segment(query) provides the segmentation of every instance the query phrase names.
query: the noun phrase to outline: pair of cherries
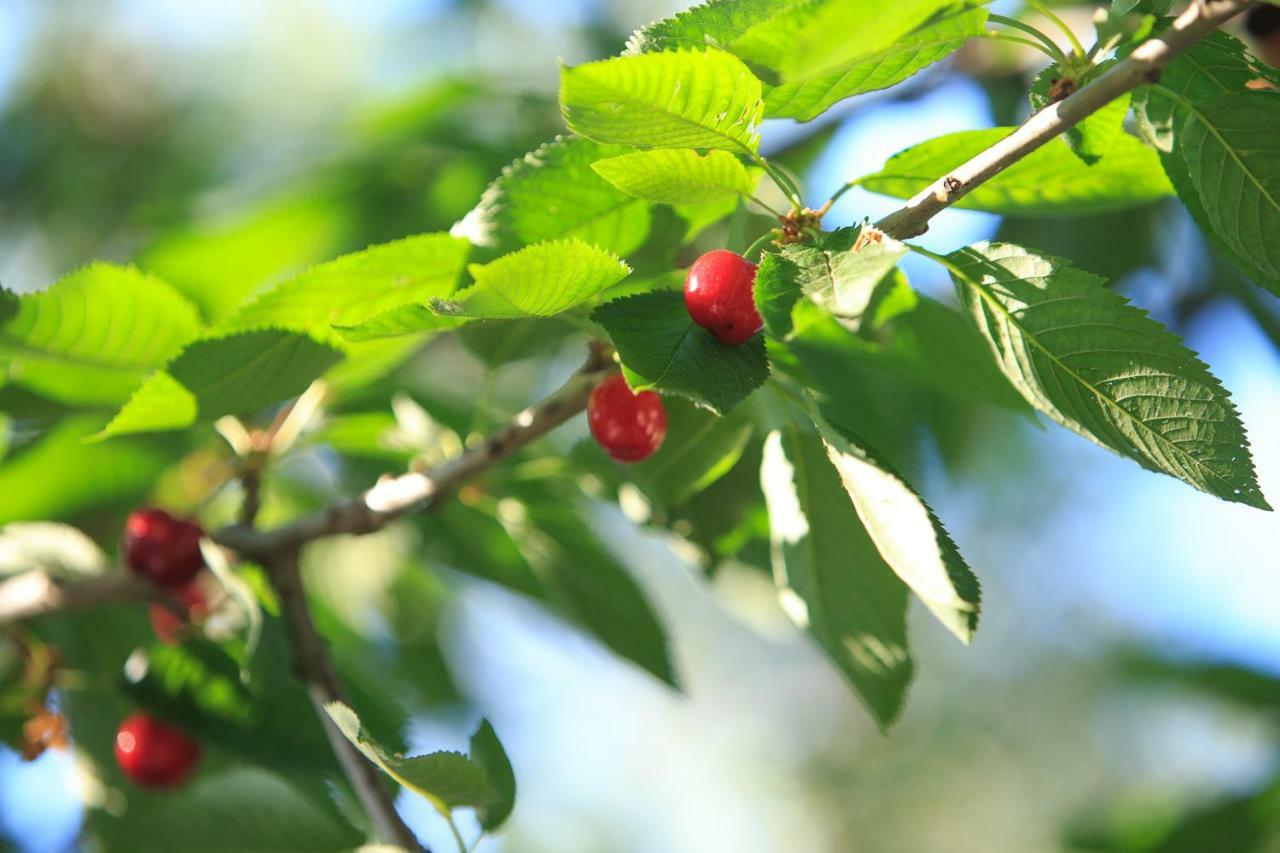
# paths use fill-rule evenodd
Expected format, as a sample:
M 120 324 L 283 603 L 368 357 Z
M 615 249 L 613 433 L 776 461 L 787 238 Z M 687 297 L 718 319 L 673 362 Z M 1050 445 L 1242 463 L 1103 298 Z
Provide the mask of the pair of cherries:
M 714 250 L 699 257 L 690 268 L 684 286 L 685 306 L 693 322 L 709 331 L 724 344 L 738 345 L 752 338 L 762 327 L 762 320 L 755 306 L 753 290 L 757 267 L 738 254 L 725 250 Z M 620 462 L 636 462 L 651 456 L 663 443 L 667 427 L 666 413 L 658 395 L 651 390 L 633 393 L 620 374 L 612 374 L 593 390 L 588 403 L 588 422 L 592 435 L 611 457 Z
M 126 522 L 122 546 L 124 561 L 131 571 L 167 591 L 182 604 L 189 616 L 198 616 L 207 610 L 208 603 L 199 585 L 199 575 L 205 564 L 199 546 L 204 530 L 195 522 L 177 518 L 158 508 L 143 508 L 130 514 Z M 146 713 L 136 713 L 123 721 L 116 732 L 115 757 L 122 772 L 140 787 L 155 790 L 173 788 L 184 782 L 196 768 L 202 751 L 199 742 L 166 722 Z M 184 618 L 163 605 L 152 603 L 149 612 L 152 627 L 160 641 L 171 644 L 177 641 L 186 623 Z

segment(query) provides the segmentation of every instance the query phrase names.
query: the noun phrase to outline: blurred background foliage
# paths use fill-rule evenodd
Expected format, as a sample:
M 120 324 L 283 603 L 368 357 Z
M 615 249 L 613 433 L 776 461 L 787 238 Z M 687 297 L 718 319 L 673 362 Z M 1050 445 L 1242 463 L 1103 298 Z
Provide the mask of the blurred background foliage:
M 693 498 L 671 456 L 620 472 L 572 424 L 552 440 L 559 453 L 526 456 L 466 491 L 446 510 L 372 537 L 317 546 L 306 566 L 323 627 L 367 724 L 397 749 L 462 748 L 480 713 L 492 719 L 515 763 L 522 797 L 506 834 L 485 844 L 504 851 L 943 850 L 1243 851 L 1280 849 L 1280 561 L 1275 517 L 1214 500 L 1132 466 L 1062 431 L 1041 431 L 1009 400 L 975 400 L 982 382 L 958 362 L 945 377 L 920 366 L 930 352 L 946 352 L 950 331 L 924 308 L 867 340 L 866 363 L 814 353 L 804 370 L 838 370 L 844 406 L 874 408 L 875 442 L 913 473 L 984 581 L 984 621 L 973 647 L 961 648 L 916 606 L 910 619 L 919 672 L 903 721 L 883 738 L 834 672 L 779 612 L 768 576 L 767 526 L 757 486 L 761 436 L 730 417 L 680 452 L 718 460 L 724 476 Z M 636 0 L 388 0 L 384 2 L 207 0 L 0 0 L 0 282 L 17 292 L 39 289 L 93 258 L 136 263 L 193 295 L 209 319 L 286 274 L 374 242 L 451 227 L 506 165 L 562 130 L 555 102 L 556 58 L 572 63 L 617 52 L 631 29 L 679 7 Z M 3 651 L 55 644 L 73 677 L 56 695 L 77 721 L 74 746 L 100 761 L 96 776 L 63 752 L 24 765 L 12 751 L 0 758 L 0 827 L 16 850 L 72 850 L 78 833 L 105 850 L 171 849 L 193 833 L 262 838 L 264 815 L 236 812 L 231 791 L 249 791 L 272 808 L 272 839 L 332 821 L 310 797 L 330 762 L 272 629 L 254 658 L 253 703 L 239 695 L 237 651 L 205 642 L 153 651 L 147 676 L 130 682 L 118 674 L 133 649 L 152 643 L 145 612 L 119 609 L 41 622 Z M 556 321 L 535 321 L 438 338 L 375 384 L 337 395 L 324 423 L 269 481 L 265 517 L 280 519 L 367 485 L 384 471 L 450 452 L 555 386 L 581 354 L 581 336 Z M 1075 259 L 1185 335 L 1235 394 L 1252 438 L 1262 490 L 1280 494 L 1280 318 L 1275 301 L 1212 256 L 1173 200 L 1125 214 L 1027 222 L 955 210 L 938 217 L 924 244 L 940 251 L 993 235 Z M 238 505 L 213 431 L 81 445 L 110 412 L 69 414 L 10 385 L 0 388 L 0 522 L 66 519 L 112 550 L 125 511 L 147 499 L 226 520 Z M 984 43 L 890 91 L 852 99 L 815 124 L 769 123 L 763 149 L 803 176 L 811 204 L 904 146 L 950 130 L 1014 123 L 1024 117 L 1035 56 Z M 108 757 L 115 724 L 136 702 L 161 702 L 207 721 L 208 770 L 194 788 L 166 800 L 127 789 Z M 668 631 L 673 672 L 661 650 L 631 647 L 620 615 L 596 610 L 600 583 L 645 590 Z M 703 233 L 698 247 L 741 247 L 764 226 L 738 215 Z M 827 227 L 873 218 L 895 205 L 857 190 L 842 198 Z M 452 844 L 425 804 L 403 800 L 408 819 L 437 850 Z M 693 257 L 640 250 L 636 275 L 659 276 Z M 934 270 L 906 265 L 917 290 L 950 301 Z M 1086 32 L 1093 7 L 1064 5 L 1060 11 Z M 672 424 L 705 417 L 672 401 Z M 8 697 L 22 684 L 6 662 Z

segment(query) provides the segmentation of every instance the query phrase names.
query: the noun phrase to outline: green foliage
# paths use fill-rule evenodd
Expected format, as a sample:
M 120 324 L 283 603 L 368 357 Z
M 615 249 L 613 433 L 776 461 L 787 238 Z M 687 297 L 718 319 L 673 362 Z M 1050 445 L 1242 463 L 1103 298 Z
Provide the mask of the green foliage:
M 151 371 L 162 365 L 199 331 L 199 321 L 191 304 L 168 284 L 135 268 L 96 263 L 65 276 L 48 289 L 19 297 L 0 291 L 0 359 L 7 381 L 59 402 L 76 406 L 114 405 L 123 402 Z
M 866 530 L 884 560 L 951 632 L 964 642 L 970 642 L 977 626 L 980 598 L 978 582 L 933 511 L 892 466 L 847 425 L 832 422 L 815 412 L 815 422 L 828 454 Z
M 752 194 L 762 175 L 761 170 L 744 166 L 735 156 L 724 151 L 713 150 L 703 154 L 687 149 L 661 149 L 649 151 L 639 151 L 598 160 L 591 167 L 614 186 L 631 196 L 652 202 L 671 205 L 704 204 Z
M 1280 222 L 1280 192 L 1273 169 L 1265 162 L 1271 143 L 1265 128 L 1273 125 L 1280 100 L 1274 92 L 1248 92 L 1245 87 L 1255 78 L 1280 83 L 1280 75 L 1248 55 L 1242 42 L 1226 34 L 1215 32 L 1169 64 L 1157 85 L 1140 88 L 1134 97 L 1134 111 L 1141 134 L 1160 151 L 1161 162 L 1183 204 L 1213 243 L 1247 276 L 1274 293 L 1280 293 L 1280 270 L 1275 257 L 1275 240 L 1269 236 Z
M 553 316 L 583 303 L 625 278 L 631 269 L 611 253 L 576 239 L 533 245 L 484 265 L 470 265 L 469 271 L 476 284 L 459 292 L 453 300 L 433 300 L 432 307 L 440 315 L 478 319 L 509 319 Z
M 342 358 L 342 353 L 305 335 L 279 330 L 262 330 L 202 339 L 188 346 L 164 371 L 156 373 L 138 390 L 97 437 L 106 438 L 134 433 L 180 429 L 227 415 L 248 414 L 277 401 L 300 394 L 313 381 Z
M 848 321 L 859 321 L 872 305 L 877 289 L 907 250 L 904 244 L 866 228 L 845 228 L 828 235 L 816 246 L 799 244 L 784 247 L 781 256 L 795 267 L 794 282 L 805 296 L 831 316 Z
M 1158 199 L 1173 192 L 1155 153 L 1132 136 L 1120 134 L 1112 142 L 1106 156 L 1089 166 L 1080 159 L 1061 138 L 1053 139 L 957 200 L 955 206 L 1011 215 L 1074 216 L 1130 208 Z M 1014 128 L 995 128 L 953 133 L 924 142 L 893 156 L 880 171 L 859 179 L 859 185 L 872 192 L 904 199 L 912 196 L 954 168 L 1007 136 Z
M 890 726 L 900 712 L 914 669 L 907 647 L 905 611 L 907 602 L 906 588 L 882 558 L 851 504 L 819 438 L 794 426 L 783 432 L 772 432 L 766 441 L 760 481 L 768 506 L 775 576 L 781 585 L 783 610 L 800 627 L 808 631 L 840 669 L 882 728 Z
M 443 815 L 448 816 L 454 808 L 461 806 L 486 806 L 498 798 L 484 768 L 479 764 L 461 753 L 442 751 L 417 756 L 403 757 L 390 752 L 366 731 L 356 713 L 342 702 L 330 702 L 324 709 L 343 735 L 380 769 L 406 788 L 427 800 Z
M 946 260 L 966 311 L 987 339 L 1005 375 L 1034 407 L 1064 426 L 1155 471 L 1166 473 L 1222 499 L 1270 509 L 1257 486 L 1244 429 L 1226 391 L 1203 363 L 1178 338 L 1104 286 L 1103 280 L 1064 263 L 1009 244 L 981 244 L 954 252 Z
M 705 148 L 754 153 L 759 142 L 756 127 L 762 117 L 761 84 L 741 61 L 726 52 L 711 50 L 703 52 L 681 51 L 614 58 L 562 69 L 560 97 L 566 124 L 576 133 L 602 143 L 617 143 L 645 148 Z
M 617 349 L 629 384 L 636 390 L 652 388 L 687 397 L 722 414 L 731 410 L 766 379 L 768 370 L 763 341 L 758 336 L 739 346 L 722 344 L 708 331 L 692 323 L 680 294 L 660 291 L 613 300 L 595 309 L 591 318 L 603 327 Z
M 516 794 L 516 778 L 504 748 L 491 724 L 483 719 L 470 741 L 470 758 L 483 769 L 496 795 L 490 804 L 479 806 L 477 810 L 482 828 L 489 833 L 501 827 L 514 809 Z
M 625 146 L 604 145 L 577 137 L 559 137 L 509 165 L 485 192 L 478 206 L 454 230 L 479 245 L 507 252 L 545 240 L 577 238 L 624 256 L 638 249 L 650 231 L 649 206 L 609 184 L 593 168 L 593 163 L 627 153 Z

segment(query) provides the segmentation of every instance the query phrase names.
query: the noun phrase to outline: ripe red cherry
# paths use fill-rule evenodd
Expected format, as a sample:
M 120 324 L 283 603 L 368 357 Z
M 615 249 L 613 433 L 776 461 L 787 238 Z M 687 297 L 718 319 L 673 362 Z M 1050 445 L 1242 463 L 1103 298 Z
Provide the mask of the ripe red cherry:
M 703 255 L 694 262 L 687 275 L 684 290 L 685 303 L 690 316 L 696 324 L 709 330 L 721 342 L 732 345 L 740 344 L 752 338 L 763 324 L 754 302 L 753 289 L 757 267 L 738 254 L 725 250 L 714 250 Z
M 173 788 L 182 783 L 193 772 L 201 753 L 200 744 L 181 731 L 145 713 L 137 713 L 126 719 L 119 727 L 115 741 L 115 756 L 120 769 L 138 786 L 151 789 Z
M 202 619 L 208 612 L 208 601 L 198 578 L 175 591 L 175 598 L 182 604 L 185 611 L 185 618 L 163 604 L 151 603 L 148 609 L 150 623 L 157 638 L 166 645 L 175 645 L 179 642 L 182 632 L 189 621 Z
M 591 433 L 596 440 L 611 457 L 620 462 L 637 462 L 650 456 L 660 447 L 666 435 L 667 421 L 665 410 L 658 394 L 652 391 L 632 392 L 621 374 L 615 373 L 600 382 L 591 393 L 588 404 L 588 421 Z
M 175 518 L 161 509 L 146 508 L 131 513 L 126 522 L 123 547 L 126 564 L 135 572 L 160 586 L 177 588 L 188 584 L 205 564 L 198 545 L 203 532 L 200 526 L 192 522 Z

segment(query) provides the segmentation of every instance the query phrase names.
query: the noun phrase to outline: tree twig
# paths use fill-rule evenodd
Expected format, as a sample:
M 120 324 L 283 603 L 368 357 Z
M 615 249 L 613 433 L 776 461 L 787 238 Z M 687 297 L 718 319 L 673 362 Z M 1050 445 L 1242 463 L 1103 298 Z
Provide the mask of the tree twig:
M 413 851 L 424 851 L 423 847 L 396 811 L 387 782 L 381 773 L 341 732 L 325 710 L 325 705 L 335 701 L 348 702 L 344 690 L 329 655 L 325 642 L 312 621 L 302 585 L 297 550 L 285 550 L 275 553 L 265 564 L 280 603 L 281 612 L 298 676 L 304 682 L 332 749 L 380 840 Z
M 362 494 L 274 529 L 259 530 L 243 525 L 233 525 L 212 533 L 214 540 L 250 559 L 265 560 L 277 554 L 294 551 L 309 541 L 335 534 L 362 534 L 375 532 L 402 515 L 426 509 L 457 489 L 463 482 L 503 460 L 522 447 L 539 438 L 583 410 L 592 389 L 613 365 L 606 351 L 596 346 L 587 361 L 564 385 L 537 405 L 525 409 L 474 447 L 431 470 L 386 477 Z
M 163 594 L 158 588 L 137 576 L 123 571 L 113 572 L 72 581 L 62 581 L 41 570 L 31 570 L 0 581 L 0 626 L 50 613 L 106 604 L 134 604 L 163 600 Z
M 1070 96 L 1037 112 L 1006 137 L 922 190 L 902 207 L 880 220 L 876 227 L 898 240 L 924 234 L 931 218 L 989 179 L 1080 122 L 1118 97 L 1145 83 L 1155 83 L 1168 62 L 1228 20 L 1253 5 L 1252 0 L 1192 0 L 1191 4 L 1165 31 L 1141 44 L 1108 71 Z

